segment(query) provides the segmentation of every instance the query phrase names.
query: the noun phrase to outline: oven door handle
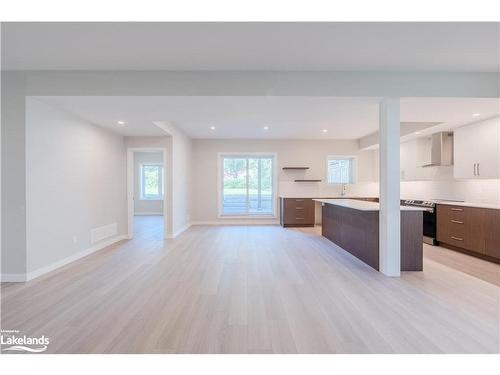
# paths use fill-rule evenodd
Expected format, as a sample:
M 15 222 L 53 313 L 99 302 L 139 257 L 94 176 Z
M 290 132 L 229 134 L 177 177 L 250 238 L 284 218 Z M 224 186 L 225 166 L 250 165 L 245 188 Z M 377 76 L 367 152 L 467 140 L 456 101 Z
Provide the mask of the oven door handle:
M 423 211 L 431 213 L 434 213 L 434 209 L 432 208 L 423 208 Z

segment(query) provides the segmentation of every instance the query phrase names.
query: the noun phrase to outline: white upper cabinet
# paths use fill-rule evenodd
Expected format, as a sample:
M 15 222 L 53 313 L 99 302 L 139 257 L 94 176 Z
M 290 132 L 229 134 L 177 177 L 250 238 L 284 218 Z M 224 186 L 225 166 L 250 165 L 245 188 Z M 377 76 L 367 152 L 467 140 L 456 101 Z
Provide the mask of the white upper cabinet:
M 444 176 L 447 177 L 451 174 L 450 167 L 441 167 L 439 166 L 425 167 L 431 163 L 431 138 L 427 137 L 422 137 L 401 143 L 400 150 L 400 177 L 401 181 L 412 181 L 427 180 L 440 179 Z
M 454 130 L 454 177 L 460 179 L 493 179 L 500 178 L 500 117 L 492 119 L 458 128 Z

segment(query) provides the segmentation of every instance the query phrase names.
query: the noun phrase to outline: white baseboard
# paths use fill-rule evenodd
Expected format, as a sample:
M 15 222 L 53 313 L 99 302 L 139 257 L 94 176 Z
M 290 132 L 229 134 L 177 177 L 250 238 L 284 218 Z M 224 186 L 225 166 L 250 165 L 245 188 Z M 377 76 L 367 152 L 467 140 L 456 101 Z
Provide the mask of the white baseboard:
M 2 274 L 1 277 L 1 282 L 23 282 L 27 281 L 26 278 L 26 274 L 22 273 L 23 274 Z
M 134 212 L 134 216 L 163 216 L 163 212 Z
M 24 282 L 32 280 L 36 278 L 68 264 L 91 254 L 107 247 L 126 238 L 126 235 L 119 235 L 107 240 L 101 242 L 89 248 L 65 258 L 48 265 L 27 273 L 28 274 L 6 274 L 1 277 L 2 282 Z
M 188 229 L 192 225 L 194 225 L 190 222 L 189 221 L 186 225 L 174 233 L 172 234 L 168 234 L 164 237 L 167 239 L 173 239 L 175 238 Z
M 280 223 L 278 219 L 220 219 L 222 220 L 202 221 L 195 221 L 190 224 L 192 225 L 249 225 L 279 225 Z

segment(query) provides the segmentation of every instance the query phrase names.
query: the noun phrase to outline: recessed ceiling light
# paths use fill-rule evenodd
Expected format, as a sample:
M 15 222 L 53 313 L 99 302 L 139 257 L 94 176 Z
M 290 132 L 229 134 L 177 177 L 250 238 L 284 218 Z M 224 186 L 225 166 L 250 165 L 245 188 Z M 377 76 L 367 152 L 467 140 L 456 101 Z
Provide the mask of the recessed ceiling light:
M 264 126 L 263 128 L 264 130 L 268 130 L 269 128 L 269 126 Z
M 121 126 L 125 125 L 125 122 L 120 120 L 121 121 L 117 121 L 117 124 Z
M 480 113 L 473 113 L 472 116 L 475 117 L 479 117 L 480 115 Z
M 327 133 L 329 131 L 327 129 L 323 129 L 322 131 L 323 133 Z
M 210 126 L 210 130 L 215 130 L 215 126 Z

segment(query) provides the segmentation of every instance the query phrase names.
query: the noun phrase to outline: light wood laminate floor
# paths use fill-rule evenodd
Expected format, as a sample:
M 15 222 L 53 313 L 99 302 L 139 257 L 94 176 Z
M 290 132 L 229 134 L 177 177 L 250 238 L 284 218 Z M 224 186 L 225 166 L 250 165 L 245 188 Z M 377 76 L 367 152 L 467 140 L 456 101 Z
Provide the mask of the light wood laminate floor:
M 51 339 L 47 353 L 486 353 L 499 352 L 500 287 L 440 262 L 441 251 L 438 256 L 425 256 L 424 272 L 406 272 L 399 278 L 388 278 L 367 266 L 320 235 L 319 228 L 285 229 L 278 226 L 194 226 L 174 240 L 162 240 L 161 217 L 137 217 L 136 222 L 137 234 L 133 240 L 119 243 L 25 284 L 2 284 L 1 309 L 2 329 L 19 329 L 25 335 L 46 335 Z M 483 263 L 490 273 L 496 270 L 489 264 Z M 426 246 L 426 255 L 433 249 Z M 471 258 L 463 255 L 464 262 Z

